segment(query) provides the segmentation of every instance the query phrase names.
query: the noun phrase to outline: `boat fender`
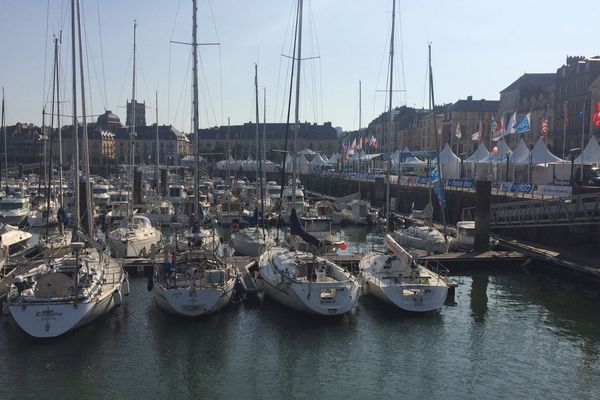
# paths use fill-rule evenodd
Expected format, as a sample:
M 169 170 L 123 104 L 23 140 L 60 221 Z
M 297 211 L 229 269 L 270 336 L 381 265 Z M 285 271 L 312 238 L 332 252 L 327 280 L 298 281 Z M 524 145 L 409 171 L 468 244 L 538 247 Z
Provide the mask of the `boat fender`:
M 153 279 L 151 275 L 150 277 L 148 277 L 147 285 L 147 289 L 148 291 L 152 291 L 153 287 Z
M 231 230 L 234 232 L 238 232 L 240 227 L 239 224 L 234 222 L 234 223 L 231 224 Z
M 113 298 L 115 305 L 120 306 L 122 303 L 122 295 L 120 291 L 118 290 L 114 292 L 113 297 Z
M 122 289 L 123 293 L 125 296 L 129 296 L 130 292 L 130 288 L 129 283 L 127 275 L 126 277 L 122 284 Z

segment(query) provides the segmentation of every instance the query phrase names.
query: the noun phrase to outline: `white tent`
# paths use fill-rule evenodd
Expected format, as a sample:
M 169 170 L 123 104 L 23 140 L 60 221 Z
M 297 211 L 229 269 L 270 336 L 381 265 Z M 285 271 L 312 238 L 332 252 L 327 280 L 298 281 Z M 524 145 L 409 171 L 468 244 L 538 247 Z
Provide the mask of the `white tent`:
M 574 160 L 574 164 L 591 164 L 600 163 L 600 145 L 596 137 L 592 135 L 585 148 L 581 154 Z
M 507 144 L 505 140 L 501 139 L 503 140 L 498 141 L 497 146 L 496 144 L 497 152 L 491 152 L 490 157 L 491 161 L 498 163 L 502 162 L 506 160 L 507 156 L 512 154 L 512 152 Z
M 464 163 L 482 163 L 489 162 L 490 158 L 490 153 L 484 143 L 480 142 L 475 152 L 470 156 L 466 159 L 465 158 Z
M 297 158 L 297 164 L 298 172 L 304 174 L 308 174 L 310 171 L 310 164 L 309 162 L 303 154 L 299 154 Z
M 315 170 L 316 168 L 321 167 L 325 165 L 328 165 L 326 161 L 324 160 L 320 154 L 316 154 L 313 158 L 310 163 L 310 168 L 311 170 Z
M 460 158 L 454 154 L 450 147 L 447 142 L 439 155 L 442 172 L 442 179 L 455 179 L 460 178 Z M 435 166 L 437 162 L 437 158 L 431 161 L 431 165 Z
M 540 136 L 531 153 L 531 164 L 534 165 L 554 163 L 562 163 L 563 160 L 551 153 L 548 149 L 545 143 Z
M 341 156 L 337 153 L 335 153 L 331 155 L 328 160 L 328 163 L 333 165 L 337 163 L 340 157 Z
M 525 165 L 529 163 L 530 152 L 522 137 L 517 146 L 511 155 L 509 160 L 510 164 L 517 165 Z

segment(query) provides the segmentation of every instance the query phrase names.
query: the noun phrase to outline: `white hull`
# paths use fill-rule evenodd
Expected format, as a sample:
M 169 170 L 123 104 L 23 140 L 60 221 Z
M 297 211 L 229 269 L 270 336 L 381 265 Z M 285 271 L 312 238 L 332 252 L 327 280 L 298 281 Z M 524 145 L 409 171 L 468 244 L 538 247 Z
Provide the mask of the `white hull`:
M 28 305 L 15 304 L 9 306 L 10 313 L 19 326 L 29 335 L 40 338 L 45 337 L 56 337 L 92 321 L 101 315 L 111 310 L 115 306 L 114 296 L 114 292 L 102 293 L 102 297 L 93 302 L 75 304 L 71 302 L 69 303 L 57 303 L 53 302 Z
M 116 258 L 148 257 L 151 255 L 153 246 L 157 249 L 159 240 L 158 235 L 154 235 L 150 237 L 139 239 L 127 239 L 121 240 L 113 238 L 109 236 L 109 243 L 111 251 L 111 255 Z
M 26 212 L 17 214 L 9 213 L 11 214 L 5 213 L 7 214 L 0 214 L 0 223 L 17 226 L 21 224 L 27 217 L 27 210 Z
M 233 235 L 231 239 L 231 244 L 235 251 L 236 255 L 255 257 L 259 256 L 263 250 L 270 246 L 274 243 L 273 237 L 270 233 L 266 232 L 266 236 L 263 238 L 261 232 L 254 232 L 254 228 L 249 228 L 250 232 L 241 231 Z
M 445 278 L 422 265 L 417 264 L 411 256 L 388 235 L 385 240 L 385 244 L 395 255 L 368 252 L 359 263 L 365 293 L 374 296 L 403 310 L 413 312 L 424 312 L 436 310 L 442 307 L 446 299 L 448 291 L 448 286 Z
M 195 317 L 216 312 L 223 308 L 230 302 L 233 292 L 235 284 L 235 278 L 232 278 L 222 286 L 206 287 L 184 287 L 166 288 L 154 281 L 154 285 L 152 290 L 154 301 L 164 310 L 172 314 L 187 317 Z
M 265 293 L 278 302 L 284 305 L 303 312 L 314 314 L 331 316 L 344 314 L 351 311 L 355 306 L 360 295 L 358 283 L 354 277 L 346 273 L 347 280 L 318 280 L 309 282 L 286 276 L 273 268 L 272 256 L 277 253 L 285 253 L 289 251 L 279 248 L 273 248 L 263 254 L 259 260 L 259 265 Z M 314 256 L 307 253 L 296 252 L 295 255 L 308 255 L 309 258 Z M 329 262 L 330 268 L 341 268 Z

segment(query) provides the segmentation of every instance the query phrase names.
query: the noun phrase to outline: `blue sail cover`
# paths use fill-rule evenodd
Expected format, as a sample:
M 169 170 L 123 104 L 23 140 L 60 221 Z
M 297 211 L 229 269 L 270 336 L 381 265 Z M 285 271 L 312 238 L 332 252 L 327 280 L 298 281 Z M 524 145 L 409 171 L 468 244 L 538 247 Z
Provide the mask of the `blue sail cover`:
M 291 211 L 290 222 L 290 227 L 291 233 L 299 236 L 306 242 L 312 245 L 317 247 L 321 247 L 322 243 L 319 239 L 307 232 L 302 226 L 297 215 L 296 211 L 293 207 Z

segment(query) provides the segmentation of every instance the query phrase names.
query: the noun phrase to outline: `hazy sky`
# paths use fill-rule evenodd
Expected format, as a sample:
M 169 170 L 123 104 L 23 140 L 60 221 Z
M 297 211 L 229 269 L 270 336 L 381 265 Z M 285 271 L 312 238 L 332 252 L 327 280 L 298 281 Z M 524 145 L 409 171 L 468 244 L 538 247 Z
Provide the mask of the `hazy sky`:
M 596 19 L 600 5 L 594 1 L 559 2 L 456 0 L 397 1 L 396 49 L 394 83 L 394 105 L 427 106 L 426 87 L 427 43 L 432 42 L 436 104 L 452 102 L 472 94 L 474 98 L 498 99 L 500 91 L 525 72 L 553 72 L 564 63 L 566 55 L 599 55 Z M 190 46 L 170 44 L 170 40 L 190 42 L 192 0 L 82 0 L 87 53 L 88 114 L 96 115 L 108 108 L 125 120 L 124 102 L 131 98 L 133 19 L 138 20 L 137 83 L 137 100 L 146 102 L 148 124 L 155 121 L 155 91 L 158 90 L 159 123 L 171 123 L 185 131 L 191 130 Z M 254 120 L 254 62 L 259 64 L 261 120 L 263 88 L 267 90 L 267 121 L 284 121 L 289 60 L 281 55 L 290 53 L 296 0 L 198 0 L 199 42 L 219 42 L 220 46 L 200 47 L 200 127 L 226 124 L 229 116 L 233 125 Z M 317 58 L 303 62 L 300 120 L 320 123 L 328 121 L 347 130 L 358 129 L 358 82 L 362 80 L 362 123 L 363 127 L 385 109 L 387 84 L 392 0 L 305 0 L 302 56 Z M 0 83 L 6 90 L 6 123 L 25 122 L 41 123 L 41 106 L 49 104 L 53 57 L 52 36 L 63 30 L 61 72 L 64 114 L 69 114 L 71 106 L 70 0 L 0 0 Z

